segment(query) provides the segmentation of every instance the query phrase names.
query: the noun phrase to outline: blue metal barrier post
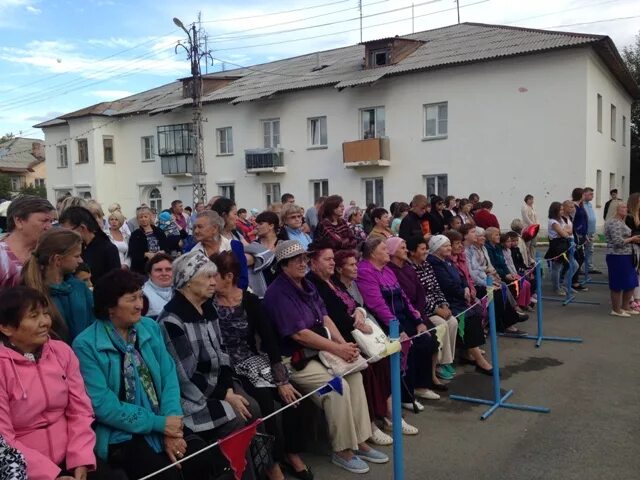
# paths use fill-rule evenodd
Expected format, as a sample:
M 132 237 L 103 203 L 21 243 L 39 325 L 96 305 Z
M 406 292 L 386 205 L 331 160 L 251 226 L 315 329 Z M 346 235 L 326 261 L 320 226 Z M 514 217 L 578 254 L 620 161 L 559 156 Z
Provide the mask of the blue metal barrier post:
M 492 406 L 480 417 L 483 421 L 490 416 L 499 408 L 505 408 L 542 413 L 550 413 L 550 408 L 508 403 L 505 401 L 513 395 L 514 391 L 510 390 L 501 396 L 501 390 L 499 366 L 499 360 L 495 318 L 495 305 L 493 299 L 488 303 L 491 352 L 493 371 L 493 389 L 494 399 L 490 400 L 478 398 L 456 395 L 449 395 L 450 399 L 488 405 Z M 493 285 L 491 277 L 487 278 L 487 290 L 491 289 Z
M 393 354 L 390 356 L 391 380 L 392 407 L 393 437 L 393 451 L 394 473 L 394 480 L 404 480 L 404 474 L 403 447 L 402 422 L 401 401 L 401 360 L 402 350 Z M 390 323 L 390 339 L 393 341 L 399 341 L 399 323 L 397 319 L 393 319 Z
M 538 300 L 536 305 L 537 321 L 537 335 L 515 336 L 509 336 L 509 338 L 522 339 L 531 339 L 536 340 L 536 347 L 540 347 L 543 340 L 557 341 L 579 343 L 584 341 L 580 338 L 550 336 L 544 336 L 543 331 L 543 307 L 542 284 L 542 277 L 541 268 L 542 258 L 539 252 L 536 252 L 536 259 L 535 273 L 536 283 L 536 295 Z
M 566 306 L 572 303 L 591 305 L 599 305 L 599 302 L 581 300 L 577 300 L 572 288 L 573 276 L 577 270 L 574 266 L 576 245 L 574 241 L 570 239 L 570 246 L 568 252 L 568 257 L 569 267 L 566 273 L 565 282 L 566 295 L 564 299 L 560 298 L 546 297 L 544 298 L 549 301 L 562 302 L 563 306 Z

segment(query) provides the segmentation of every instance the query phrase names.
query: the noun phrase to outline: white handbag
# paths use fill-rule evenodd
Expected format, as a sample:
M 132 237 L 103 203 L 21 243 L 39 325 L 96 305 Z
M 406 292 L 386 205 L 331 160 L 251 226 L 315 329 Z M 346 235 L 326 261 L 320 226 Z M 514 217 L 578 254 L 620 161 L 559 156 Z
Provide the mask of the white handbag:
M 372 333 L 367 334 L 357 329 L 352 330 L 352 334 L 362 353 L 368 358 L 372 358 L 377 357 L 385 352 L 389 341 L 388 337 L 380 327 L 374 320 L 367 316 L 364 322 L 372 328 Z

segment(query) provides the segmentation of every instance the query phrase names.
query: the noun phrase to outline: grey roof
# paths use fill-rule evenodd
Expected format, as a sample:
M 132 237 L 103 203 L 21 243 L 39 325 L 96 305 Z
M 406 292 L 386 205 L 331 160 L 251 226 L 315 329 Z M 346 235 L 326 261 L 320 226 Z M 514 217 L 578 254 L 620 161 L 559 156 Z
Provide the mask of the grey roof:
M 465 23 L 426 31 L 401 37 L 425 42 L 398 64 L 363 70 L 364 44 L 356 45 L 303 55 L 250 67 L 246 67 L 207 75 L 208 79 L 235 76 L 240 78 L 202 97 L 204 103 L 223 102 L 237 103 L 256 100 L 280 93 L 310 88 L 333 86 L 339 89 L 369 84 L 385 77 L 418 71 L 447 67 L 554 50 L 589 46 L 593 47 L 615 76 L 632 97 L 640 98 L 640 91 L 627 69 L 611 39 L 606 36 L 474 23 Z M 99 104 L 40 124 L 34 127 L 44 127 L 63 122 L 68 118 L 89 115 L 124 115 L 146 112 L 153 114 L 171 110 L 192 104 L 190 98 L 183 99 L 180 81 L 113 102 Z M 316 71 L 312 70 L 319 64 L 325 67 Z
M 34 166 L 44 161 L 44 158 L 38 158 L 32 155 L 33 143 L 38 143 L 44 146 L 44 141 L 39 139 L 35 139 L 20 137 L 16 137 L 1 143 L 0 144 L 0 171 L 15 172 L 27 172 Z

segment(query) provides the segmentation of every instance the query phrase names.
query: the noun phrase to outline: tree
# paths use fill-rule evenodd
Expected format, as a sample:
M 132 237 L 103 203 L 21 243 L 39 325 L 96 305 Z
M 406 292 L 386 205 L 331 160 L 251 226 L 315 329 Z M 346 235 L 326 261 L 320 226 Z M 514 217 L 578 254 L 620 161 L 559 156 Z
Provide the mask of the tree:
M 632 105 L 630 124 L 631 134 L 630 142 L 631 156 L 631 167 L 630 192 L 636 192 L 640 191 L 640 102 L 635 101 Z M 622 56 L 636 84 L 640 85 L 640 32 L 635 38 L 635 42 L 631 45 L 624 47 L 622 52 Z
M 11 132 L 5 134 L 1 137 L 0 138 L 0 143 L 4 143 L 4 142 L 12 139 L 16 136 Z
M 47 198 L 47 194 L 46 189 L 44 186 L 35 186 L 33 184 L 22 187 L 20 191 L 20 194 L 31 195 L 38 196 L 42 198 Z
M 6 200 L 12 198 L 11 191 L 11 181 L 8 175 L 0 173 L 0 199 Z

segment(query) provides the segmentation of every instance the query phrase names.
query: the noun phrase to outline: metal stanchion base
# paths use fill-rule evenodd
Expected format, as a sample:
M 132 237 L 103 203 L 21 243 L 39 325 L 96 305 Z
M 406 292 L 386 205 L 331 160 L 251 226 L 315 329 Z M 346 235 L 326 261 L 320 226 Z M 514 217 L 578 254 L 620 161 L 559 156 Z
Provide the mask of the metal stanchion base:
M 575 295 L 569 295 L 565 298 L 557 297 L 543 297 L 543 300 L 547 301 L 556 302 L 561 302 L 564 307 L 572 303 L 578 304 L 595 305 L 600 305 L 600 302 L 591 301 L 577 300 Z
M 525 335 L 521 336 L 517 335 L 512 335 L 501 333 L 497 335 L 504 337 L 518 339 L 536 340 L 536 347 L 539 348 L 543 340 L 576 343 L 583 343 L 583 338 L 571 337 L 545 336 L 531 335 Z
M 450 395 L 449 398 L 454 400 L 463 401 L 480 404 L 491 405 L 491 406 L 480 418 L 481 420 L 485 420 L 495 412 L 499 408 L 506 408 L 525 411 L 530 411 L 538 413 L 550 413 L 550 408 L 508 403 L 504 402 L 514 394 L 514 390 L 509 390 L 497 401 L 457 395 Z

